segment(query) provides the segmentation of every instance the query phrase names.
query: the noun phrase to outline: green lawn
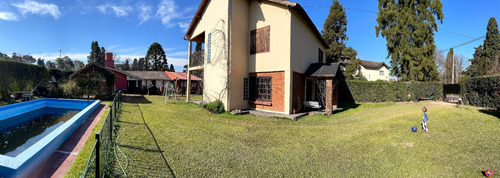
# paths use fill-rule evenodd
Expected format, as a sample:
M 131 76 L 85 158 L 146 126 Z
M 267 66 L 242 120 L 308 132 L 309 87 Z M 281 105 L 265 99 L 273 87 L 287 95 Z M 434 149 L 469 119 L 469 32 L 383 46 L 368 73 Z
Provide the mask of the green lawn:
M 483 176 L 481 172 L 488 168 L 500 173 L 500 119 L 472 107 L 448 105 L 432 102 L 365 104 L 357 105 L 328 117 L 317 115 L 304 117 L 296 121 L 277 118 L 263 118 L 250 115 L 234 116 L 230 114 L 214 115 L 192 103 L 165 104 L 160 96 L 125 96 L 119 125 L 122 129 L 119 144 L 130 160 L 130 165 L 126 172 L 130 177 L 162 177 L 166 176 L 189 177 L 342 177 L 350 176 L 375 177 L 475 177 Z M 430 135 L 420 131 L 423 105 L 428 108 Z M 412 125 L 420 128 L 417 133 L 411 132 Z

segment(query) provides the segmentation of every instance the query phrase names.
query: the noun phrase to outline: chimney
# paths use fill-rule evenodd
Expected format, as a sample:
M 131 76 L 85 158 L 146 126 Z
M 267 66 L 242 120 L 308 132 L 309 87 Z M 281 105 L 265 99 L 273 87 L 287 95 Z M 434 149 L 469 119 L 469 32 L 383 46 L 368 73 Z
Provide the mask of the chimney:
M 112 69 L 116 68 L 114 66 L 113 53 L 106 53 L 105 56 L 105 67 L 114 68 Z

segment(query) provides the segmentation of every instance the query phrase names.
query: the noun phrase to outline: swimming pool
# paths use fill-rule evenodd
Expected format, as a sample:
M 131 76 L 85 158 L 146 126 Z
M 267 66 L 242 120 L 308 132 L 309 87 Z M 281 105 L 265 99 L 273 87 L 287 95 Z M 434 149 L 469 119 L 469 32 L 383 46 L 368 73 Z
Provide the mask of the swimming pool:
M 60 99 L 49 99 L 45 98 L 26 102 L 9 105 L 0 107 L 0 134 L 0 139 L 3 143 L 0 146 L 0 177 L 25 177 L 54 152 L 79 126 L 100 104 L 99 100 L 95 101 Z

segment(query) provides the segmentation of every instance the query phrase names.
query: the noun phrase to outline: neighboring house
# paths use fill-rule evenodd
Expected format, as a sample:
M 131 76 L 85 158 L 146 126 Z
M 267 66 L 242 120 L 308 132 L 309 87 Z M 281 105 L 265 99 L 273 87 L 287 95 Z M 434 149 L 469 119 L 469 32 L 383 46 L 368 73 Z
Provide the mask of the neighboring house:
M 369 81 L 375 81 L 380 80 L 389 81 L 389 66 L 387 65 L 383 62 L 377 62 L 371 61 L 361 60 L 361 64 L 360 69 L 356 72 L 355 76 L 358 76 L 361 71 L 361 75 L 360 77 Z M 348 60 L 344 62 L 348 64 L 352 61 Z
M 162 71 L 127 71 L 125 72 L 129 74 L 127 77 L 128 86 L 131 90 L 136 91 L 141 91 L 152 87 L 156 88 L 156 92 L 162 93 L 164 90 L 164 86 L 168 83 L 172 83 L 173 81 L 171 78 Z
M 165 71 L 165 72 L 173 81 L 174 85 L 178 91 L 179 92 L 182 94 L 186 93 L 187 83 L 187 73 Z M 192 75 L 191 78 L 191 93 L 195 93 L 200 94 L 202 93 L 201 88 L 202 90 L 202 79 Z
M 318 79 L 325 80 L 327 93 L 326 108 L 330 109 L 337 106 L 337 80 L 342 77 L 342 72 L 338 72 L 339 64 L 322 64 L 325 60 L 324 51 L 328 46 L 315 26 L 302 7 L 294 2 L 282 0 L 202 0 L 200 5 L 190 24 L 184 39 L 189 41 L 189 60 L 188 73 L 203 71 L 203 100 L 207 102 L 221 100 L 224 104 L 226 110 L 243 109 L 251 108 L 273 112 L 288 114 L 301 105 L 305 98 L 313 100 L 317 97 L 308 97 L 314 90 L 307 91 L 307 88 L 313 88 L 311 82 L 307 82 L 308 79 Z M 203 43 L 204 49 L 203 61 L 193 62 L 193 42 Z M 189 90 L 191 81 L 189 77 L 187 86 Z M 186 99 L 190 99 L 189 91 Z
M 185 93 L 186 83 L 186 73 L 182 73 L 174 72 L 176 74 L 171 78 L 166 72 L 160 71 L 124 71 L 116 69 L 115 68 L 113 57 L 113 53 L 106 53 L 105 58 L 105 63 L 106 69 L 112 72 L 120 78 L 115 79 L 115 90 L 122 90 L 127 93 L 146 93 L 146 90 L 153 87 L 155 93 L 162 93 L 166 84 L 166 83 L 170 83 L 175 84 L 176 80 L 175 77 L 180 79 L 179 86 Z M 192 80 L 195 80 L 201 83 L 201 79 L 194 76 Z M 199 86 L 195 85 L 195 89 Z

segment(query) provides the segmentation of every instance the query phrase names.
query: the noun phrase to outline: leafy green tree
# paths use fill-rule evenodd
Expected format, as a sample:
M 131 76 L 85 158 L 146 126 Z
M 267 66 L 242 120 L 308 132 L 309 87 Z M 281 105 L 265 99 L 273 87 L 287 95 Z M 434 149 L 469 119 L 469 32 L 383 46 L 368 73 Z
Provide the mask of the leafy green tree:
M 37 65 L 45 66 L 44 59 L 39 58 L 37 61 Z
M 73 61 L 74 65 L 74 69 L 77 70 L 78 70 L 84 67 L 85 66 L 83 62 L 78 60 L 74 60 L 76 61 Z
M 145 57 L 145 70 L 155 71 L 159 71 L 163 69 L 162 68 L 168 67 L 167 59 L 164 51 L 162 47 L 159 43 L 155 42 L 149 48 Z
M 146 62 L 144 58 L 140 58 L 138 61 L 138 66 L 137 70 L 140 71 L 144 71 L 146 68 Z
M 45 67 L 50 69 L 51 68 L 56 68 L 55 62 L 54 64 L 52 61 L 47 61 L 45 66 L 47 66 Z
M 131 68 L 131 70 L 135 71 L 138 70 L 138 62 L 136 58 L 133 60 L 133 62 Z
M 349 79 L 356 79 L 361 77 L 359 76 L 362 76 L 360 68 L 362 63 L 363 62 L 359 59 L 354 59 L 356 60 L 349 60 L 345 67 L 344 76 Z
M 434 39 L 434 31 L 438 31 L 438 25 L 436 20 L 440 20 L 441 24 L 444 17 L 442 10 L 442 4 L 440 0 L 422 0 L 418 1 L 398 0 L 378 0 L 378 9 L 379 11 L 377 19 L 378 25 L 375 26 L 377 38 L 380 33 L 387 41 L 387 48 L 388 54 L 387 58 L 391 58 L 391 75 L 398 77 L 404 81 L 416 80 L 417 81 L 434 81 L 438 80 L 439 74 L 436 68 L 433 55 L 435 50 Z
M 453 56 L 455 55 L 454 52 L 453 47 L 448 53 L 445 63 L 444 76 L 444 84 L 448 84 L 457 83 L 458 79 L 457 72 L 458 71 L 457 67 L 456 67 L 458 63 L 456 58 Z M 452 66 L 455 65 L 455 67 Z M 453 76 L 454 75 L 456 76 Z
M 104 48 L 100 48 L 98 43 L 97 41 L 93 41 L 91 45 L 91 50 L 90 54 L 87 58 L 89 63 L 92 62 L 99 64 L 103 66 L 105 65 L 104 55 L 105 57 L 105 52 Z
M 500 36 L 496 19 L 492 16 L 489 20 L 487 27 L 486 37 L 482 45 L 475 48 L 475 52 L 470 60 L 471 65 L 467 69 L 467 75 L 473 76 L 478 76 L 496 73 L 498 73 L 498 69 L 500 66 L 498 66 L 498 59 L 500 56 Z
M 175 72 L 175 68 L 174 68 L 173 64 L 170 64 L 169 72 L 170 71 L 171 72 Z
M 130 70 L 130 66 L 129 63 L 130 59 L 126 59 L 125 63 L 123 65 L 123 70 L 127 71 Z
M 322 32 L 322 36 L 325 40 L 329 47 L 326 52 L 326 62 L 337 62 L 343 60 L 349 59 L 353 60 L 356 59 L 357 53 L 352 47 L 346 48 L 346 41 L 349 39 L 346 33 L 347 31 L 347 19 L 345 14 L 345 10 L 339 2 L 338 0 L 333 0 L 333 4 L 330 8 L 330 12 L 325 21 Z
M 54 61 L 56 62 L 56 67 L 59 69 L 65 69 L 66 63 L 65 63 L 63 58 L 58 58 Z
M 64 61 L 64 69 L 67 70 L 74 70 L 75 66 L 74 68 L 74 64 L 72 60 L 67 56 L 65 56 L 63 57 Z

